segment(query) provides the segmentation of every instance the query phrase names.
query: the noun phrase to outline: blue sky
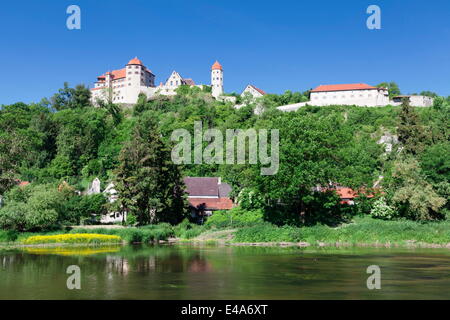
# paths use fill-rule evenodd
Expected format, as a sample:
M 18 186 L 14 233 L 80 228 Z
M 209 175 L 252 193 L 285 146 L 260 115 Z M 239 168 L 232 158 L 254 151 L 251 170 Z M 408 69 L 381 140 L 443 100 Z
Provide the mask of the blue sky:
M 450 0 L 394 0 L 296 1 L 172 0 L 130 0 L 126 1 L 104 0 L 60 0 L 20 1 L 2 1 L 0 5 L 0 105 L 18 102 L 38 102 L 41 98 L 50 96 L 67 81 L 71 86 L 82 82 L 92 87 L 97 75 L 109 70 L 122 68 L 131 58 L 138 56 L 156 75 L 157 83 L 166 79 L 172 70 L 178 71 L 183 77 L 192 78 L 198 83 L 209 84 L 209 69 L 217 58 L 224 67 L 225 92 L 240 92 L 248 82 L 270 93 L 281 93 L 286 90 L 303 91 L 324 84 L 364 82 L 373 85 L 386 81 L 396 81 L 404 94 L 431 90 L 443 95 L 450 95 Z M 366 26 L 366 8 L 372 4 L 380 5 L 382 12 L 382 30 L 369 30 Z M 66 8 L 73 3 L 81 7 L 82 30 L 67 30 L 66 25 Z

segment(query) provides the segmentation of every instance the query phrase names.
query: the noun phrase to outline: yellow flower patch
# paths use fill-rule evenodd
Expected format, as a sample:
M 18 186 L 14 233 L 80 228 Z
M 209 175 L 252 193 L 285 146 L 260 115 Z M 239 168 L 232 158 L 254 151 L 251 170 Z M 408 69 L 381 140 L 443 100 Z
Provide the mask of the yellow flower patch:
M 59 243 L 93 243 L 91 244 L 100 243 L 112 243 L 121 242 L 122 240 L 120 236 L 113 235 L 95 234 L 62 234 L 58 235 L 38 236 L 32 236 L 28 238 L 23 241 L 24 244 L 36 244 Z

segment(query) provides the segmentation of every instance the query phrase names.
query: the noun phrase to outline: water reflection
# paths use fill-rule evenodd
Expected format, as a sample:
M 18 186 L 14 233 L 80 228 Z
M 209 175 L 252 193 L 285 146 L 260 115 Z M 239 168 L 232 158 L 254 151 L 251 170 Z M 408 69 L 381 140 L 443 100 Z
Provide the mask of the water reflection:
M 449 299 L 450 295 L 448 288 L 450 284 L 450 255 L 448 250 L 429 250 L 367 249 L 323 249 L 232 247 L 199 247 L 185 246 L 126 246 L 79 248 L 26 248 L 22 250 L 0 251 L 0 299 L 392 299 Z M 382 291 L 369 291 L 366 287 L 366 267 L 373 264 L 380 265 L 382 272 Z M 65 284 L 67 279 L 66 268 L 74 264 L 80 266 L 82 274 L 82 290 L 67 290 Z
M 54 254 L 52 255 L 75 256 L 81 256 L 94 255 L 104 253 L 109 253 L 116 252 L 120 251 L 121 246 L 110 246 L 88 247 L 70 247 L 67 246 L 63 247 L 43 247 L 39 248 L 35 247 L 29 247 L 21 248 L 21 250 L 27 253 L 32 254 L 45 255 L 49 255 Z

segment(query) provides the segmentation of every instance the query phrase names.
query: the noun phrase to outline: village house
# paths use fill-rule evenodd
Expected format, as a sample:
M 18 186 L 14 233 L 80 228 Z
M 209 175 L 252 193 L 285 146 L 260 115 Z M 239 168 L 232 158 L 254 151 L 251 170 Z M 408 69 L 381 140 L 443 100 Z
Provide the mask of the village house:
M 222 182 L 220 177 L 187 177 L 183 179 L 186 186 L 186 191 L 188 195 L 189 208 L 192 218 L 197 219 L 200 223 L 206 217 L 212 215 L 214 211 L 221 210 L 230 210 L 233 206 L 233 202 L 230 197 L 231 185 Z M 101 191 L 101 183 L 99 179 L 95 178 L 90 185 L 85 195 L 97 194 L 102 192 L 107 198 L 109 203 L 115 202 L 118 198 L 118 194 L 113 183 L 108 184 L 105 190 Z M 116 223 L 126 221 L 126 212 L 116 212 L 112 211 L 100 217 L 100 222 L 106 224 Z
M 186 177 L 184 180 L 188 197 L 189 205 L 191 212 L 191 216 L 201 222 L 203 221 L 204 217 L 212 215 L 214 211 L 221 210 L 230 210 L 233 206 L 233 202 L 230 197 L 231 189 L 230 185 L 222 182 L 220 177 Z

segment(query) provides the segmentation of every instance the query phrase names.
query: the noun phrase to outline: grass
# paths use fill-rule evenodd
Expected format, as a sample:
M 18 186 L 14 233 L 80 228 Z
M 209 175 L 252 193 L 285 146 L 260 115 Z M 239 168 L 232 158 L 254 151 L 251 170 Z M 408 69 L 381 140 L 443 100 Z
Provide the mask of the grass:
M 364 218 L 356 218 L 353 223 L 334 228 L 321 225 L 300 228 L 288 226 L 278 227 L 268 223 L 240 229 L 235 233 L 234 242 L 307 242 L 311 244 L 316 244 L 320 242 L 329 244 L 333 243 L 364 244 L 377 244 L 381 243 L 404 244 L 412 242 L 431 244 L 445 244 L 450 243 L 450 221 L 421 223 L 412 221 L 384 221 L 366 217 Z
M 33 236 L 29 237 L 23 241 L 23 244 L 31 245 L 36 244 L 53 244 L 57 243 L 72 244 L 97 244 L 114 243 L 118 243 L 122 241 L 121 237 L 114 235 L 92 234 L 84 233 L 86 234 L 69 234 L 47 235 L 43 235 Z
M 256 221 L 249 215 L 236 214 L 233 218 L 233 222 L 229 224 L 223 215 L 219 215 L 216 219 L 217 224 L 213 221 L 201 226 L 184 221 L 175 227 L 165 223 L 140 227 L 107 229 L 103 228 L 76 228 L 68 232 L 62 230 L 43 233 L 22 233 L 0 230 L 0 242 L 8 242 L 23 243 L 28 238 L 34 236 L 49 236 L 65 234 L 92 234 L 117 236 L 128 243 L 149 243 L 176 237 L 182 241 L 190 240 L 244 243 L 267 242 L 306 242 L 312 245 L 316 245 L 320 243 L 330 244 L 341 243 L 357 245 L 358 244 L 374 245 L 379 244 L 393 244 L 404 245 L 412 243 L 437 244 L 441 245 L 450 243 L 450 221 L 430 222 L 424 223 L 406 220 L 396 221 L 387 221 L 365 217 L 356 217 L 352 223 L 342 225 L 336 228 L 320 225 L 308 227 L 276 226 L 260 219 Z
M 77 233 L 95 233 L 102 234 L 115 235 L 119 236 L 123 239 L 128 243 L 146 243 L 153 242 L 161 240 L 166 240 L 174 234 L 173 229 L 170 225 L 166 224 L 160 224 L 156 225 L 151 225 L 138 228 L 133 227 L 131 228 L 109 229 L 100 228 L 96 229 L 90 229 L 76 228 L 70 232 Z
M 20 232 L 0 230 L 0 243 L 24 243 L 28 238 L 33 237 L 59 236 L 69 234 L 69 235 L 78 234 L 93 234 L 102 235 L 117 236 L 128 243 L 148 243 L 167 239 L 174 236 L 174 228 L 168 224 L 159 224 L 155 225 L 151 225 L 137 228 L 136 227 L 128 228 L 116 228 L 112 229 L 100 228 L 87 228 L 79 227 L 69 231 L 59 230 L 48 232 Z

